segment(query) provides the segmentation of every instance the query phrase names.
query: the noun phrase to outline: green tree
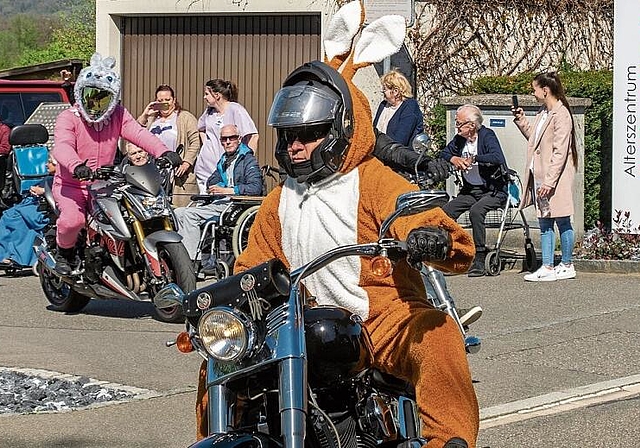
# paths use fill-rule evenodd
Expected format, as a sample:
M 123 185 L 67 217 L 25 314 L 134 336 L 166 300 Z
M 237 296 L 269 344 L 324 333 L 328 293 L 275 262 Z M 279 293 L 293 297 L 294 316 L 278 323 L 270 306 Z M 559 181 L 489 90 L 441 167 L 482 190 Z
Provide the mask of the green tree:
M 7 68 L 15 66 L 19 63 L 22 54 L 36 49 L 46 45 L 51 29 L 55 24 L 53 20 L 41 17 L 24 14 L 20 14 L 12 17 L 5 23 L 0 32 L 0 68 Z
M 70 12 L 65 14 L 60 26 L 53 30 L 50 40 L 46 46 L 38 48 L 33 48 L 23 52 L 18 60 L 20 65 L 28 65 L 53 61 L 62 59 L 77 58 L 88 61 L 95 50 L 95 0 L 83 0 L 72 3 Z

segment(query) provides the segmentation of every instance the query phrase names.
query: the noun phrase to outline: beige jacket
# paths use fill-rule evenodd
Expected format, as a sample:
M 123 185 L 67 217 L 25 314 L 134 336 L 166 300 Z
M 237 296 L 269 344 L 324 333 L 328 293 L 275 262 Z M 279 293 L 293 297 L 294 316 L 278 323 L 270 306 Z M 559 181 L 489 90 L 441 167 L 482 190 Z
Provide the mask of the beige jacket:
M 550 111 L 537 139 L 535 139 L 536 129 L 542 116 L 542 110 L 537 114 L 532 124 L 523 115 L 520 120 L 514 118 L 514 122 L 528 141 L 524 186 L 524 196 L 521 206 L 523 208 L 533 204 L 533 191 L 537 185 L 544 185 L 555 188 L 550 198 L 551 217 L 562 217 L 574 215 L 573 192 L 573 184 L 576 167 L 573 161 L 571 145 L 573 122 L 569 111 L 559 100 Z M 533 160 L 533 179 L 530 168 Z M 540 218 L 539 209 L 537 214 Z
M 173 192 L 173 204 L 176 208 L 185 206 L 189 203 L 191 195 L 198 194 L 199 190 L 196 183 L 196 179 L 193 168 L 201 147 L 201 142 L 199 133 L 197 127 L 197 120 L 194 115 L 185 110 L 181 110 L 178 114 L 177 123 L 178 130 L 177 145 L 183 144 L 184 149 L 181 156 L 183 160 L 188 162 L 191 166 L 183 176 L 175 178 Z M 148 118 L 145 125 L 148 130 L 153 124 L 155 118 Z

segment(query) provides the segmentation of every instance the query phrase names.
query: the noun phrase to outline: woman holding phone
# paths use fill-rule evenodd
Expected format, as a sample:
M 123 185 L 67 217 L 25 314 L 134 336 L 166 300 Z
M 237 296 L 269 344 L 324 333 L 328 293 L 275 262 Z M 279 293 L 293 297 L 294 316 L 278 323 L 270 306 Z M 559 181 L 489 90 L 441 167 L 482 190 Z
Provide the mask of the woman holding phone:
M 541 239 L 542 265 L 536 272 L 524 276 L 525 281 L 551 281 L 575 278 L 576 272 L 572 262 L 572 254 L 574 246 L 574 233 L 569 217 L 574 213 L 573 198 L 573 181 L 578 162 L 573 117 L 559 76 L 554 71 L 537 75 L 532 82 L 533 93 L 536 99 L 542 106 L 531 124 L 525 116 L 523 109 L 514 104 L 511 111 L 515 117 L 514 122 L 528 141 L 527 160 L 523 206 L 535 204 L 540 225 Z M 554 269 L 554 258 L 555 240 L 554 225 L 557 225 L 560 235 L 562 260 Z
M 185 206 L 189 203 L 191 195 L 199 193 L 193 170 L 201 145 L 197 124 L 197 120 L 193 114 L 181 108 L 172 87 L 166 84 L 160 84 L 155 91 L 155 100 L 149 103 L 137 121 L 158 137 L 168 148 L 174 151 L 181 147 L 180 154 L 183 160 L 182 164 L 176 169 L 173 187 L 173 205 L 177 207 Z

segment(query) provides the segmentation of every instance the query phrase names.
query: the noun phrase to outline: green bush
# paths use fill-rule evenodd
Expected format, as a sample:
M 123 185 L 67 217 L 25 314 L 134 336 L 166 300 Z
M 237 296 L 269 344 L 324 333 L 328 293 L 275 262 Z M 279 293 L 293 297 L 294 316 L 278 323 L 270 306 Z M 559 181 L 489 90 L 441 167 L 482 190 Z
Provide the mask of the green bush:
M 612 127 L 613 99 L 613 79 L 611 71 L 591 71 L 581 72 L 570 70 L 561 70 L 560 75 L 568 96 L 592 99 L 592 105 L 586 109 L 585 122 L 584 186 L 585 218 L 585 229 L 593 228 L 597 222 L 611 223 L 611 181 Z M 516 76 L 483 77 L 475 80 L 470 87 L 458 93 L 462 95 L 493 94 L 531 94 L 531 82 L 535 74 L 531 73 L 524 73 Z M 445 107 L 438 106 L 433 109 L 427 124 L 430 131 L 434 136 L 435 143 L 440 147 L 444 147 L 446 135 Z

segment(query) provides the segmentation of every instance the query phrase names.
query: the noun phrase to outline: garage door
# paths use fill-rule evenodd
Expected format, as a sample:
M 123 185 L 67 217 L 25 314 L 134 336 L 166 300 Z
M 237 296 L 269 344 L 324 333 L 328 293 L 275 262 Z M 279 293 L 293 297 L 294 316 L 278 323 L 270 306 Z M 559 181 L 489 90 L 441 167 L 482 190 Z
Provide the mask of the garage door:
M 121 58 L 123 80 L 122 93 L 123 103 L 134 116 L 138 116 L 152 99 L 157 85 L 165 83 L 173 86 L 181 106 L 198 117 L 204 110 L 203 90 L 206 81 L 216 78 L 234 81 L 239 87 L 239 101 L 248 111 L 257 125 L 260 136 L 258 159 L 261 164 L 275 164 L 273 153 L 275 134 L 265 123 L 273 97 L 285 76 L 302 63 L 320 58 L 321 15 L 273 16 L 237 16 L 131 17 L 122 17 L 123 51 Z

